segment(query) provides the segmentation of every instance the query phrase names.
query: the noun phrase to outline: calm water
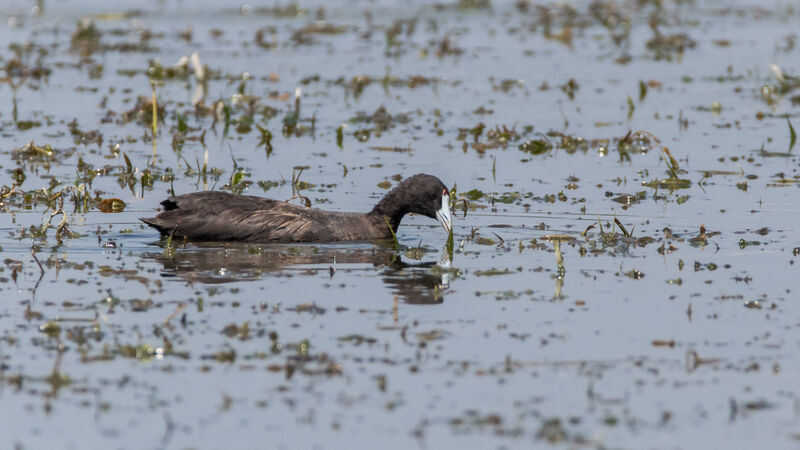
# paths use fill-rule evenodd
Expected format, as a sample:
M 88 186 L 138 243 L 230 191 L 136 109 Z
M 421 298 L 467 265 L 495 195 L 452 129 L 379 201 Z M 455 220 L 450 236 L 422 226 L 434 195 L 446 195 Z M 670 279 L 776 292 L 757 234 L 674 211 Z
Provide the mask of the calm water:
M 535 447 L 794 448 L 799 438 L 796 278 L 798 163 L 789 125 L 800 126 L 797 33 L 800 9 L 784 2 L 640 2 L 491 3 L 300 2 L 277 5 L 164 1 L 118 3 L 8 0 L 0 8 L 0 66 L 0 167 L 6 187 L 0 218 L 0 435 L 16 448 L 374 448 L 500 448 Z M 454 256 L 449 261 L 440 225 L 424 217 L 408 217 L 399 230 L 399 249 L 388 242 L 323 245 L 182 245 L 170 249 L 136 219 L 152 215 L 169 192 L 223 189 L 285 200 L 302 194 L 317 208 L 367 212 L 401 177 L 430 172 L 456 188 Z M 67 229 L 41 228 L 60 203 L 62 197 Z M 122 212 L 101 212 L 100 200 L 117 198 L 127 204 Z M 203 73 L 199 78 L 192 64 L 172 65 L 196 52 Z M 152 127 L 153 85 L 159 109 L 155 140 Z

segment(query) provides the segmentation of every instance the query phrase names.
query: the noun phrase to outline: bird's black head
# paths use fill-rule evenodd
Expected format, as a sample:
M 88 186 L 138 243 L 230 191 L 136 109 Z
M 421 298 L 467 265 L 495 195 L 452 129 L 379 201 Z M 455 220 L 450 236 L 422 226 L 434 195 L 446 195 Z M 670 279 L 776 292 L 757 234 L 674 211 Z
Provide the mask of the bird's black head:
M 439 221 L 448 233 L 452 228 L 452 221 L 450 213 L 449 192 L 445 185 L 437 177 L 426 174 L 418 174 L 404 180 L 385 196 L 372 211 L 382 214 L 389 218 L 392 227 L 395 231 L 403 216 L 408 213 L 415 213 L 439 220 Z

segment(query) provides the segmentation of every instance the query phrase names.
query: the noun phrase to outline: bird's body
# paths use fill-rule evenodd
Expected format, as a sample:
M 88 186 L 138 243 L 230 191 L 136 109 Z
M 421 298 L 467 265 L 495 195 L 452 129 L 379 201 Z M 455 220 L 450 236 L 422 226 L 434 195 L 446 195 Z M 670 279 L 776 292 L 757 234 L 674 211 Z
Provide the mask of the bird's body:
M 164 211 L 156 217 L 142 220 L 165 235 L 186 236 L 191 240 L 208 241 L 281 242 L 306 242 L 364 240 L 384 238 L 392 236 L 382 216 L 371 214 L 329 212 L 314 208 L 308 208 L 266 198 L 217 192 L 198 192 L 169 198 L 162 203 Z
M 199 192 L 175 196 L 161 202 L 164 209 L 157 217 L 140 219 L 159 231 L 161 235 L 196 241 L 282 242 L 324 242 L 370 240 L 388 238 L 396 231 L 403 216 L 410 211 L 439 219 L 448 231 L 451 227 L 449 208 L 448 191 L 437 177 L 420 174 L 403 181 L 368 213 L 333 212 L 293 205 L 285 202 L 259 197 L 218 192 Z

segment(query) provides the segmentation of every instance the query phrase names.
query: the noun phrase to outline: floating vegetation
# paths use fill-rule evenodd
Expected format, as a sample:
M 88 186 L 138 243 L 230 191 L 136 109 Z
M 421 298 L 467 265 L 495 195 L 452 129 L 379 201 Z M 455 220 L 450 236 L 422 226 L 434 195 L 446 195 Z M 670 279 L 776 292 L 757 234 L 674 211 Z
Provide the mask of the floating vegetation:
M 662 59 L 670 61 L 676 56 L 679 60 L 686 49 L 693 49 L 696 45 L 696 41 L 691 38 L 685 33 L 678 33 L 667 35 L 661 33 L 655 21 L 650 25 L 654 36 L 646 41 L 646 48 L 652 52 L 654 59 L 658 60 Z
M 347 27 L 334 25 L 323 20 L 316 21 L 296 30 L 291 37 L 291 41 L 296 45 L 311 45 L 315 43 L 314 37 L 320 35 L 337 35 L 345 33 L 348 29 Z
M 152 96 L 138 96 L 134 107 L 123 112 L 120 116 L 124 124 L 133 121 L 148 127 L 153 128 L 154 122 L 159 123 L 165 123 L 166 109 L 163 103 L 154 101 Z
M 680 175 L 687 172 L 679 168 L 678 161 L 674 159 L 670 151 L 667 147 L 662 147 L 662 158 L 667 167 L 668 178 L 642 182 L 642 186 L 653 188 L 662 188 L 672 190 L 689 188 L 692 184 L 690 180 L 680 178 Z
M 349 119 L 350 124 L 358 125 L 363 124 L 372 125 L 374 128 L 368 129 L 369 133 L 376 133 L 377 135 L 398 125 L 402 125 L 409 124 L 412 120 L 411 114 L 406 113 L 390 114 L 383 105 L 371 114 L 368 114 L 362 111 L 358 112 L 355 117 Z
M 102 34 L 91 19 L 84 18 L 78 22 L 76 30 L 71 34 L 71 48 L 83 56 L 87 56 L 97 51 L 100 47 L 100 41 Z
M 519 149 L 527 153 L 535 155 L 540 155 L 546 153 L 552 149 L 553 145 L 548 141 L 544 139 L 539 139 L 535 140 L 529 140 L 519 145 Z
M 97 208 L 101 211 L 106 213 L 113 212 L 122 212 L 125 208 L 127 206 L 125 202 L 117 198 L 106 198 L 97 203 Z

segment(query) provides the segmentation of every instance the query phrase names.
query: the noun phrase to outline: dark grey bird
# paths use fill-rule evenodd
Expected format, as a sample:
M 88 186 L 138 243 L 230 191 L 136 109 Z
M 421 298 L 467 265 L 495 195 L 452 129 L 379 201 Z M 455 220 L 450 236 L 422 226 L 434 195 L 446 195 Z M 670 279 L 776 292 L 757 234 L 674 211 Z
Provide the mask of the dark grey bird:
M 334 212 L 303 207 L 271 199 L 213 191 L 199 192 L 170 197 L 162 202 L 163 211 L 153 218 L 140 218 L 143 222 L 156 229 L 164 236 L 195 241 L 231 241 L 267 243 L 357 241 L 387 238 L 396 233 L 402 219 L 409 212 L 437 219 L 448 233 L 452 228 L 449 200 L 449 191 L 437 177 L 425 174 L 418 174 L 401 182 L 382 199 L 369 213 Z

